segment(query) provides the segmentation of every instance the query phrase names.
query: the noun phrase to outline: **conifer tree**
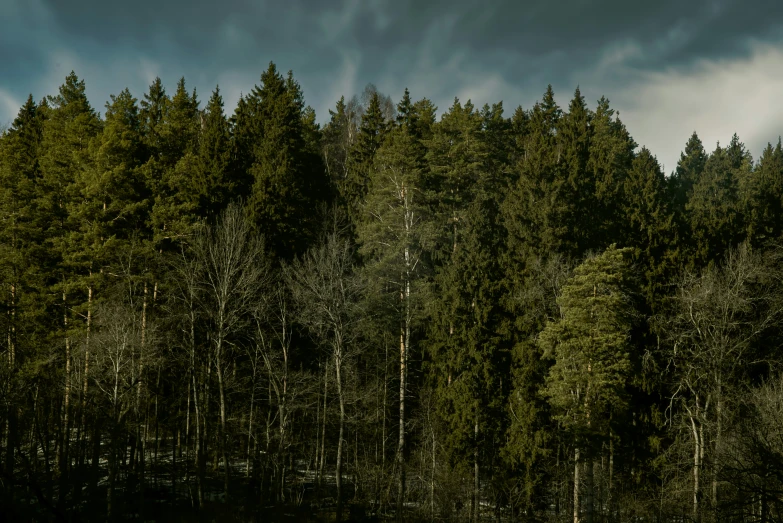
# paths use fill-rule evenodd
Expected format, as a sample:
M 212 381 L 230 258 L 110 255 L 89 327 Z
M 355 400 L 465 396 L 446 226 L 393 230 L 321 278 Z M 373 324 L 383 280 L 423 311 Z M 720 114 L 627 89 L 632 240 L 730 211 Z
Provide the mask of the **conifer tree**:
M 191 235 L 199 203 L 197 190 L 194 181 L 197 177 L 199 167 L 198 158 L 198 136 L 200 123 L 197 98 L 194 91 L 192 95 L 187 92 L 184 78 L 180 78 L 175 94 L 167 104 L 164 118 L 160 125 L 160 149 L 154 170 L 148 173 L 151 191 L 154 197 L 151 219 L 153 234 L 153 240 L 157 250 L 173 249 L 177 242 L 181 242 Z
M 537 341 L 545 357 L 555 359 L 549 371 L 544 391 L 556 418 L 573 439 L 574 459 L 574 522 L 593 522 L 593 461 L 602 441 L 609 432 L 610 415 L 626 408 L 625 389 L 630 377 L 631 368 L 629 340 L 632 326 L 633 305 L 629 297 L 629 277 L 626 258 L 629 251 L 612 246 L 601 254 L 589 258 L 575 269 L 573 276 L 566 282 L 558 299 L 561 315 L 558 320 L 548 322 Z M 585 498 L 581 498 L 581 482 L 585 484 Z
M 752 159 L 735 134 L 728 147 L 722 148 L 718 145 L 705 164 L 704 171 L 693 188 L 692 195 L 686 206 L 692 241 L 692 253 L 687 259 L 689 268 L 700 268 L 722 257 L 728 248 L 736 246 L 743 241 L 745 229 L 743 211 L 740 199 L 740 181 L 751 174 Z
M 587 168 L 594 184 L 594 220 L 590 220 L 593 239 L 589 245 L 590 249 L 603 249 L 620 237 L 625 221 L 620 211 L 624 195 L 623 190 L 634 156 L 634 150 L 637 145 L 615 112 L 609 105 L 609 101 L 603 97 L 598 101 L 598 105 L 591 123 L 593 134 L 590 147 L 590 157 Z
M 398 331 L 392 334 L 399 337 L 399 428 L 396 460 L 397 474 L 397 505 L 398 517 L 402 517 L 406 488 L 406 461 L 408 434 L 407 398 L 410 393 L 409 378 L 415 328 L 420 319 L 423 302 L 423 276 L 427 262 L 426 254 L 431 237 L 426 198 L 422 187 L 424 174 L 423 149 L 406 124 L 393 130 L 388 140 L 376 154 L 373 168 L 370 172 L 369 188 L 363 209 L 364 215 L 358 226 L 358 236 L 361 252 L 367 261 L 366 269 L 377 285 L 376 290 L 388 304 L 396 317 L 391 322 L 398 324 Z
M 253 150 L 253 162 L 249 170 L 253 180 L 247 208 L 252 223 L 263 232 L 271 249 L 279 258 L 288 259 L 304 251 L 315 226 L 312 220 L 312 210 L 320 199 L 329 199 L 322 191 L 329 185 L 323 182 L 326 178 L 324 169 L 308 159 L 303 118 L 303 100 L 301 90 L 290 73 L 286 79 L 277 71 L 275 64 L 271 63 L 261 77 L 262 86 L 254 88 L 247 105 L 258 110 L 254 117 L 259 119 L 260 138 Z
M 479 181 L 486 176 L 487 149 L 482 134 L 482 119 L 469 100 L 463 107 L 456 98 L 454 104 L 435 127 L 426 157 L 429 165 L 428 185 L 439 195 L 433 201 L 442 237 L 439 243 L 443 251 L 440 255 L 446 263 L 458 246 L 462 215 L 473 200 Z
M 695 131 L 691 136 L 686 144 L 685 149 L 681 154 L 675 171 L 670 179 L 671 188 L 675 209 L 680 213 L 684 212 L 687 203 L 691 196 L 693 190 L 693 186 L 697 183 L 704 169 L 708 156 L 705 151 L 703 145 Z
M 668 197 L 667 183 L 657 160 L 647 148 L 642 148 L 633 161 L 621 190 L 622 198 L 618 211 L 622 213 L 620 217 L 623 228 L 622 241 L 624 245 L 632 249 L 632 260 L 642 268 L 645 279 L 644 290 L 649 304 L 663 298 L 663 288 L 671 278 L 676 267 L 671 248 L 675 241 L 677 232 L 674 226 L 674 217 Z
M 334 110 L 329 110 L 330 120 L 323 130 L 323 142 L 322 147 L 325 165 L 332 182 L 343 194 L 346 181 L 350 159 L 350 151 L 356 136 L 356 132 L 350 110 L 345 103 L 345 98 L 341 97 L 338 101 Z
M 36 201 L 39 195 L 37 184 L 40 178 L 39 164 L 42 124 L 41 112 L 30 94 L 7 132 L 0 139 L 0 217 L 5 225 L 0 233 L 0 279 L 3 283 L 2 303 L 5 314 L 1 321 L 3 336 L 2 394 L 4 398 L 0 406 L 0 421 L 6 429 L 5 455 L 1 457 L 5 479 L 2 491 L 9 507 L 14 494 L 16 451 L 20 441 L 19 435 L 26 427 L 24 416 L 32 417 L 24 409 L 24 397 L 34 378 L 39 378 L 38 362 L 46 359 L 46 354 L 39 354 L 49 326 L 44 314 L 48 300 L 44 288 L 43 272 L 38 263 L 41 240 Z
M 387 129 L 387 125 L 382 112 L 380 96 L 377 92 L 373 92 L 366 110 L 361 118 L 361 123 L 354 146 L 351 150 L 347 173 L 344 182 L 339 188 L 342 198 L 346 203 L 350 219 L 358 225 L 360 218 L 362 204 L 368 193 L 369 188 L 370 172 L 375 161 L 375 157 L 379 149 L 383 145 Z
M 154 158 L 158 158 L 162 152 L 163 147 L 161 134 L 162 130 L 162 125 L 167 112 L 170 101 L 163 86 L 160 78 L 156 77 L 149 87 L 140 103 L 139 118 L 142 132 L 144 136 L 144 141 L 150 155 Z
M 223 113 L 223 99 L 217 86 L 211 96 L 204 112 L 201 116 L 198 155 L 198 177 L 195 181 L 196 185 L 195 189 L 199 197 L 198 214 L 214 220 L 227 205 L 235 193 L 235 180 L 231 179 L 230 166 L 230 142 L 229 125 Z
M 87 292 L 79 277 L 84 274 L 78 264 L 74 267 L 69 259 L 77 247 L 69 242 L 74 231 L 74 221 L 70 219 L 70 209 L 80 198 L 78 181 L 92 168 L 89 145 L 95 136 L 100 132 L 101 122 L 86 97 L 84 82 L 71 72 L 61 87 L 57 96 L 49 97 L 51 108 L 43 128 L 41 164 L 41 185 L 43 190 L 38 203 L 39 212 L 46 217 L 47 225 L 43 230 L 44 243 L 49 249 L 50 257 L 46 263 L 52 271 L 48 283 L 52 291 L 62 298 L 56 313 L 60 320 L 59 329 L 52 331 L 53 339 L 59 339 L 64 349 L 62 353 L 63 377 L 63 399 L 61 407 L 62 425 L 61 440 L 58 457 L 61 487 L 58 503 L 64 503 L 67 495 L 72 421 L 73 367 L 72 354 L 74 330 L 80 330 L 82 323 L 72 312 L 74 306 L 80 306 L 85 300 Z
M 526 259 L 537 254 L 562 251 L 565 238 L 569 231 L 561 219 L 565 212 L 559 196 L 563 182 L 560 171 L 556 131 L 563 113 L 554 100 L 554 94 L 550 85 L 541 101 L 536 104 L 530 114 L 524 146 L 524 153 L 519 159 L 516 169 L 518 173 L 516 185 L 512 187 L 503 209 L 505 222 L 509 236 L 509 261 L 516 266 L 509 269 L 510 273 L 521 276 L 522 272 L 517 264 L 523 264 Z
M 563 113 L 556 103 L 551 85 L 529 114 L 518 108 L 511 122 L 518 140 L 515 149 L 514 181 L 502 205 L 502 217 L 506 232 L 506 248 L 502 260 L 504 276 L 503 308 L 511 321 L 508 334 L 512 349 L 512 389 L 509 402 L 511 417 L 508 442 L 504 450 L 506 456 L 521 477 L 521 501 L 530 511 L 540 503 L 544 470 L 543 461 L 548 445 L 547 406 L 538 393 L 545 374 L 546 366 L 540 357 L 540 348 L 531 340 L 543 327 L 552 308 L 558 284 L 566 265 L 560 256 L 567 229 L 559 219 L 564 212 L 559 197 L 563 183 L 558 162 L 558 140 L 556 131 Z
M 564 252 L 573 256 L 578 255 L 594 245 L 595 241 L 592 237 L 596 216 L 595 194 L 596 190 L 595 180 L 587 170 L 593 133 L 591 128 L 593 116 L 587 107 L 578 87 L 569 106 L 569 110 L 557 124 L 557 139 L 556 162 L 558 166 L 560 191 L 557 196 L 557 205 L 560 211 L 556 218 L 559 227 L 564 228 L 564 234 L 560 238 Z
M 783 232 L 783 153 L 780 139 L 775 147 L 768 143 L 764 150 L 752 175 L 747 177 L 741 189 L 746 218 L 747 236 L 753 246 L 762 246 L 779 238 Z
M 694 186 L 702 176 L 708 156 L 698 135 L 694 132 L 686 144 L 685 149 L 681 154 L 676 169 L 668 179 L 669 192 L 675 219 L 679 241 L 675 248 L 675 252 L 681 263 L 686 265 L 693 257 L 691 231 L 687 209 L 688 203 L 693 196 Z
M 504 439 L 506 427 L 503 414 L 508 386 L 508 352 L 501 333 L 503 316 L 500 306 L 502 276 L 498 260 L 503 244 L 502 228 L 499 223 L 499 205 L 493 194 L 480 191 L 461 213 L 460 241 L 455 244 L 449 260 L 438 272 L 434 283 L 435 306 L 432 312 L 428 340 L 434 372 L 431 377 L 435 386 L 440 416 L 444 419 L 447 428 L 445 444 L 451 465 L 464 473 L 473 470 L 472 506 L 473 519 L 477 521 L 480 499 L 480 470 L 490 471 L 498 469 L 498 450 Z

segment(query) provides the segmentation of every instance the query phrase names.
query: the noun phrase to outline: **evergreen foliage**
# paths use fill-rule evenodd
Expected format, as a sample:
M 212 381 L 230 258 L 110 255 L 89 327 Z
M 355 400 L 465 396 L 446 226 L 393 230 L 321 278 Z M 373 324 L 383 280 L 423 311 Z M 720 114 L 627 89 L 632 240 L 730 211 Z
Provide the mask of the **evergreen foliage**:
M 299 82 L 270 63 L 256 85 L 228 109 L 217 86 L 203 106 L 182 77 L 169 92 L 158 77 L 138 100 L 127 88 L 110 97 L 101 116 L 89 103 L 84 82 L 71 72 L 54 96 L 27 98 L 10 127 L 0 134 L 0 502 L 6 520 L 159 520 L 212 518 L 253 520 L 363 518 L 448 521 L 779 521 L 782 447 L 774 437 L 781 395 L 783 157 L 779 138 L 754 159 L 737 135 L 708 154 L 695 131 L 685 144 L 675 171 L 667 177 L 652 150 L 639 146 L 605 97 L 591 107 L 578 88 L 561 108 L 550 85 L 536 105 L 504 114 L 504 103 L 455 102 L 441 113 L 427 97 L 415 101 L 407 88 L 397 105 L 370 83 L 359 96 L 341 97 L 324 121 L 307 105 Z

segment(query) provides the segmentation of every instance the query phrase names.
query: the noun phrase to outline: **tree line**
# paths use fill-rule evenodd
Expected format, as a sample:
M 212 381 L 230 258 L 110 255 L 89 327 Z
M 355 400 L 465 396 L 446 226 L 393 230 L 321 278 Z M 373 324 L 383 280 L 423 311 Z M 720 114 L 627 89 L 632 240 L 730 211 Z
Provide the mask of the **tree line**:
M 533 107 L 505 114 L 502 102 L 481 107 L 457 100 L 440 115 L 430 99 L 413 100 L 407 88 L 398 104 L 369 84 L 361 96 L 340 99 L 322 127 L 291 72 L 281 74 L 273 62 L 227 118 L 219 87 L 204 106 L 182 78 L 171 95 L 158 77 L 139 101 L 126 89 L 111 97 L 102 116 L 88 103 L 84 82 L 71 72 L 55 96 L 28 99 L 0 140 L 0 353 L 0 499 L 7 517 L 17 520 L 272 520 L 293 517 L 312 520 L 607 521 L 783 522 L 783 376 L 781 372 L 783 160 L 780 138 L 755 160 L 736 135 L 709 153 L 695 132 L 686 143 L 675 171 L 666 177 L 652 152 L 638 145 L 605 97 L 591 110 L 578 88 L 566 109 L 557 105 L 551 85 Z

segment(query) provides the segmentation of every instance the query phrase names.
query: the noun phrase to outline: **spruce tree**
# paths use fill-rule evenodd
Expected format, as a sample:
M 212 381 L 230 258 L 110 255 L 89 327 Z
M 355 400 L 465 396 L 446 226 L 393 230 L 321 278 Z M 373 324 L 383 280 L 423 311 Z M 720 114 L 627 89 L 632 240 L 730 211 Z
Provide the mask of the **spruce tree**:
M 17 446 L 21 444 L 20 431 L 25 429 L 25 416 L 30 417 L 31 413 L 25 410 L 25 397 L 34 381 L 41 378 L 41 363 L 47 361 L 49 355 L 42 349 L 51 323 L 46 317 L 47 305 L 51 305 L 45 289 L 44 271 L 39 262 L 42 247 L 41 226 L 37 205 L 39 194 L 38 183 L 40 179 L 39 160 L 42 126 L 41 112 L 30 94 L 7 132 L 0 136 L 0 217 L 5 225 L 0 233 L 0 279 L 3 283 L 1 300 L 4 314 L 0 322 L 3 333 L 2 395 L 4 399 L 0 403 L 0 416 L 6 429 L 5 455 L 0 456 L 5 479 L 1 492 L 6 506 L 11 507 L 14 499 L 14 489 Z
M 206 108 L 201 117 L 198 152 L 198 177 L 194 182 L 196 186 L 195 191 L 199 196 L 198 215 L 213 221 L 228 204 L 235 192 L 235 180 L 232 179 L 230 171 L 230 140 L 229 125 L 223 113 L 223 99 L 217 86 L 211 96 Z
M 590 157 L 587 168 L 594 184 L 594 208 L 590 228 L 594 230 L 591 234 L 593 239 L 587 248 L 593 249 L 603 249 L 620 238 L 625 222 L 621 212 L 624 196 L 623 190 L 634 156 L 634 150 L 637 146 L 617 114 L 609 105 L 609 101 L 603 97 L 599 100 L 592 122 L 592 139 L 590 147 Z
M 275 64 L 271 63 L 261 77 L 262 86 L 254 88 L 249 106 L 257 110 L 254 118 L 259 118 L 260 137 L 252 152 L 253 162 L 249 170 L 253 180 L 247 208 L 251 222 L 264 234 L 273 253 L 280 258 L 289 259 L 305 250 L 314 232 L 315 226 L 312 210 L 319 201 L 328 200 L 330 194 L 324 194 L 325 182 L 325 169 L 309 155 L 305 134 L 303 114 L 304 108 L 301 90 L 290 74 L 285 79 L 277 70 Z
M 81 198 L 78 180 L 87 175 L 93 165 L 89 145 L 100 131 L 101 122 L 87 100 L 84 83 L 73 72 L 68 75 L 57 96 L 48 98 L 51 108 L 43 128 L 41 162 L 41 195 L 36 206 L 48 224 L 43 230 L 43 242 L 50 254 L 46 261 L 50 291 L 61 299 L 53 312 L 59 320 L 59 328 L 52 330 L 52 345 L 64 348 L 57 359 L 62 362 L 63 399 L 61 409 L 62 422 L 61 443 L 59 449 L 60 494 L 58 500 L 61 505 L 65 502 L 68 492 L 68 482 L 72 419 L 72 395 L 77 384 L 73 382 L 73 338 L 83 328 L 83 322 L 73 314 L 74 307 L 79 308 L 88 299 L 87 291 L 81 279 L 83 268 L 73 257 L 78 247 L 70 242 L 77 223 L 70 216 L 71 209 Z
M 740 199 L 740 180 L 750 175 L 753 160 L 735 135 L 728 147 L 722 148 L 718 145 L 705 164 L 704 171 L 693 188 L 692 195 L 686 206 L 692 246 L 690 255 L 686 258 L 688 268 L 701 268 L 722 257 L 728 248 L 738 245 L 744 238 L 745 228 L 743 211 Z
M 558 140 L 556 131 L 563 114 L 555 102 L 553 90 L 549 85 L 542 99 L 529 113 L 517 108 L 511 123 L 518 141 L 515 145 L 512 184 L 502 206 L 502 218 L 506 231 L 506 248 L 502 258 L 503 279 L 503 309 L 511 320 L 507 335 L 512 346 L 512 389 L 509 400 L 511 416 L 508 441 L 503 451 L 521 478 L 521 501 L 527 511 L 540 508 L 545 467 L 544 460 L 548 450 L 550 433 L 546 414 L 547 404 L 537 393 L 545 375 L 546 366 L 540 357 L 540 348 L 531 340 L 543 327 L 553 308 L 558 282 L 567 265 L 560 256 L 568 230 L 559 219 L 564 212 L 559 197 L 563 183 L 558 162 Z
M 323 139 L 322 148 L 326 169 L 333 184 L 341 190 L 341 194 L 344 193 L 345 182 L 347 178 L 351 147 L 355 138 L 356 130 L 353 124 L 350 112 L 343 96 L 338 101 L 334 110 L 329 110 L 330 120 L 323 130 L 322 139 Z
M 617 203 L 622 228 L 621 242 L 632 250 L 632 259 L 643 271 L 645 281 L 643 289 L 649 304 L 655 305 L 664 297 L 664 289 L 674 274 L 676 260 L 671 249 L 676 240 L 676 229 L 674 225 L 674 217 L 668 197 L 667 182 L 656 159 L 647 148 L 643 148 L 634 159 L 621 188 L 622 198 Z
M 588 173 L 587 166 L 589 159 L 593 132 L 591 128 L 593 116 L 587 107 L 578 87 L 569 106 L 569 110 L 558 123 L 557 136 L 556 163 L 558 164 L 559 186 L 556 203 L 559 211 L 555 219 L 563 232 L 560 238 L 562 251 L 573 256 L 578 255 L 594 245 L 594 226 L 597 221 L 595 199 L 596 185 L 592 173 Z
M 760 247 L 775 241 L 783 234 L 783 151 L 780 139 L 774 147 L 769 143 L 762 153 L 758 163 L 751 176 L 747 177 L 741 189 L 743 205 L 745 209 L 747 237 L 753 246 Z
M 341 195 L 347 206 L 349 215 L 353 223 L 358 224 L 361 220 L 361 206 L 368 193 L 369 187 L 370 173 L 375 161 L 375 157 L 379 149 L 383 145 L 388 127 L 381 109 L 380 98 L 377 92 L 373 92 L 366 110 L 361 118 L 361 123 L 354 145 L 350 151 L 347 173 L 343 183 L 338 186 Z
M 192 234 L 192 226 L 197 219 L 199 196 L 195 182 L 199 168 L 198 155 L 198 137 L 200 122 L 197 97 L 186 90 L 185 81 L 183 77 L 178 83 L 175 94 L 167 104 L 164 119 L 159 125 L 160 131 L 160 149 L 153 169 L 149 172 L 150 165 L 146 166 L 149 187 L 154 199 L 150 220 L 156 250 L 175 250 L 178 243 L 186 240 Z

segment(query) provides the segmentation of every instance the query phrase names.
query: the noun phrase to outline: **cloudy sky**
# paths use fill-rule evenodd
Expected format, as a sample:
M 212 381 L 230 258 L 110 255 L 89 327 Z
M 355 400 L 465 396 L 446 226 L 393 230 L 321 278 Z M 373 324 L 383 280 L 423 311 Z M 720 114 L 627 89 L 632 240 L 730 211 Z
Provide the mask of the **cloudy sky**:
M 338 97 L 360 92 L 369 81 L 398 101 L 406 85 L 414 98 L 430 97 L 443 111 L 456 97 L 479 104 L 502 100 L 509 114 L 518 104 L 529 109 L 551 83 L 561 104 L 566 106 L 578 84 L 592 107 L 600 96 L 607 95 L 636 140 L 652 150 L 670 173 L 690 133 L 696 130 L 709 150 L 736 132 L 756 156 L 783 132 L 783 3 L 778 0 L 660 0 L 653 2 L 563 0 L 505 1 L 443 0 L 297 0 L 273 1 L 223 0 L 108 2 L 104 0 L 0 0 L 0 124 L 8 124 L 30 91 L 37 99 L 55 92 L 71 69 L 85 80 L 92 104 L 101 112 L 109 95 L 128 87 L 139 99 L 155 76 L 161 77 L 171 93 L 180 75 L 199 90 L 202 100 L 219 83 L 230 113 L 241 92 L 249 92 L 270 60 L 294 74 L 322 122 Z

